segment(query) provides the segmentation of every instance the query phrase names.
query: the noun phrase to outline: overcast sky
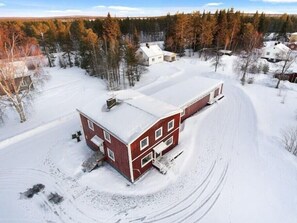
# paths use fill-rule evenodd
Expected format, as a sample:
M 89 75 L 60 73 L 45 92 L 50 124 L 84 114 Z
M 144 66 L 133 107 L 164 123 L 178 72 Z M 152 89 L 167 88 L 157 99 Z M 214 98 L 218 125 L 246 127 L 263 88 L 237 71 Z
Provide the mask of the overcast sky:
M 152 16 L 165 15 L 168 13 L 174 14 L 177 12 L 190 12 L 199 10 L 214 11 L 217 9 L 235 8 L 233 9 L 248 12 L 254 12 L 256 11 L 268 13 L 282 13 L 297 14 L 297 0 L 233 0 L 235 1 L 227 0 L 218 1 L 170 0 L 121 0 L 123 1 L 115 0 L 0 0 L 0 17 L 13 17 L 18 16 L 39 17 L 73 15 L 81 15 L 104 16 L 109 12 L 110 12 L 112 16 Z

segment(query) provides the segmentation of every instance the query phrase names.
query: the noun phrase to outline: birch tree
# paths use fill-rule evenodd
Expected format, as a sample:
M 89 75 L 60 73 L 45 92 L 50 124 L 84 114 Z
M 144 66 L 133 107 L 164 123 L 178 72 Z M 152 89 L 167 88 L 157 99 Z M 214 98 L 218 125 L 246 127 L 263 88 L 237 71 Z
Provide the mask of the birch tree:
M 4 39 L 0 48 L 0 54 L 2 55 L 2 59 L 0 61 L 0 102 L 3 113 L 3 108 L 12 107 L 18 113 L 21 123 L 26 121 L 26 114 L 25 110 L 26 104 L 30 103 L 30 93 L 33 87 L 33 82 L 31 81 L 28 82 L 27 75 L 28 69 L 26 65 L 28 55 L 29 56 L 35 56 L 40 53 L 39 49 L 35 41 L 29 38 L 25 38 L 21 32 L 16 30 L 12 27 L 9 27 L 6 31 Z M 26 86 L 24 89 L 24 84 L 26 81 Z M 35 65 L 33 63 L 33 68 Z
M 296 60 L 296 56 L 293 55 L 291 50 L 287 52 L 282 54 L 283 55 L 278 55 L 279 57 L 283 59 L 283 61 L 279 62 L 278 65 L 281 68 L 277 71 L 280 71 L 280 73 L 278 73 L 278 80 L 277 84 L 275 88 L 279 88 L 280 82 L 285 79 L 285 76 L 288 71 L 292 65 Z
M 246 77 L 248 70 L 253 63 L 257 61 L 257 60 L 260 56 L 260 54 L 256 49 L 261 45 L 262 41 L 262 35 L 255 30 L 254 26 L 250 23 L 246 23 L 244 26 L 242 37 L 244 53 L 240 59 L 239 64 L 240 69 L 242 72 L 241 82 L 244 85 L 246 81 Z

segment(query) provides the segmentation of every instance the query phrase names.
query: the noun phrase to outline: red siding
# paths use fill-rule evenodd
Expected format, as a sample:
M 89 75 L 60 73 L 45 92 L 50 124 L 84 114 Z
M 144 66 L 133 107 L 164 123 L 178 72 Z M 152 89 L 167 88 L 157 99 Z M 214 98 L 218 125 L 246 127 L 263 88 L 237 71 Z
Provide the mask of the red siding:
M 208 95 L 198 101 L 194 103 L 185 109 L 185 113 L 183 117 L 182 115 L 182 121 L 183 121 L 191 116 L 207 105 L 207 104 L 209 101 L 209 99 L 210 95 Z
M 152 167 L 152 162 L 151 162 L 147 164 L 143 167 L 141 167 L 141 159 L 151 152 L 153 152 L 154 147 L 158 145 L 161 142 L 165 141 L 171 137 L 172 135 L 173 137 L 173 144 L 169 147 L 162 153 L 164 154 L 169 151 L 173 148 L 178 144 L 179 137 L 180 115 L 181 114 L 177 114 L 164 119 L 163 119 L 158 122 L 147 131 L 135 140 L 131 145 L 131 152 L 132 160 L 133 160 L 132 164 L 134 179 L 135 180 L 138 178 L 149 169 Z M 149 145 L 145 148 L 142 150 L 140 150 L 140 141 L 148 136 L 149 138 Z M 155 131 L 161 127 L 162 126 L 163 128 L 163 134 L 161 138 L 157 140 L 155 140 Z M 168 132 L 167 130 L 168 124 L 171 120 L 174 120 L 174 128 Z M 153 153 L 153 157 L 154 157 L 154 153 Z
M 152 147 L 149 149 L 145 150 L 145 152 L 135 159 L 132 163 L 134 178 L 135 180 L 152 167 L 152 161 L 144 166 L 145 167 L 141 167 L 141 161 L 145 156 L 151 152 L 153 153 L 153 158 L 154 156 L 153 147 Z M 176 130 L 172 132 L 163 139 L 162 141 L 166 141 L 168 139 L 172 136 L 173 136 L 173 144 L 166 149 L 162 153 L 163 156 L 165 154 L 174 148 L 178 143 L 179 137 L 179 129 L 176 129 Z
M 170 133 L 167 131 L 167 123 L 174 119 L 174 127 L 170 132 L 171 133 L 172 132 L 179 127 L 180 121 L 180 114 L 176 114 L 176 115 L 163 119 L 158 122 L 148 130 L 145 132 L 132 143 L 131 144 L 131 150 L 132 160 L 133 160 L 140 155 L 150 148 L 152 146 L 159 142 L 163 141 L 164 137 Z M 149 145 L 145 148 L 142 150 L 140 150 L 140 141 L 146 137 L 148 136 L 149 138 Z M 163 134 L 161 138 L 156 141 L 155 138 L 155 131 L 161 127 L 162 126 L 163 128 Z
M 86 142 L 89 147 L 94 150 L 99 150 L 99 148 L 94 144 L 90 141 L 93 136 L 96 135 L 102 139 L 104 140 L 104 149 L 106 156 L 106 161 L 116 169 L 127 178 L 131 180 L 129 165 L 128 150 L 127 146 L 119 140 L 116 138 L 109 132 L 111 140 L 111 143 L 110 143 L 104 139 L 103 129 L 95 123 L 93 121 L 94 127 L 94 131 L 89 128 L 88 125 L 87 121 L 88 119 L 81 114 L 80 115 L 84 133 L 85 134 Z M 108 156 L 107 149 L 108 148 L 114 152 L 115 160 L 115 161 L 111 160 Z
M 295 73 L 287 75 L 289 76 L 289 79 L 288 80 L 293 83 L 297 83 L 297 73 Z

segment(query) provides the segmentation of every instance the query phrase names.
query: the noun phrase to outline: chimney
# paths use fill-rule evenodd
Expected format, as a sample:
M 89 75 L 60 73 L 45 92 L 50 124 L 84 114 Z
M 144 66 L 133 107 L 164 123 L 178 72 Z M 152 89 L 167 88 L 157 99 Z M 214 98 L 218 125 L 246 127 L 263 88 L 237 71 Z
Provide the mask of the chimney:
M 148 43 L 146 43 L 146 47 L 149 48 L 150 48 Z
M 107 108 L 110 109 L 116 105 L 116 99 L 115 98 L 111 98 L 106 100 Z

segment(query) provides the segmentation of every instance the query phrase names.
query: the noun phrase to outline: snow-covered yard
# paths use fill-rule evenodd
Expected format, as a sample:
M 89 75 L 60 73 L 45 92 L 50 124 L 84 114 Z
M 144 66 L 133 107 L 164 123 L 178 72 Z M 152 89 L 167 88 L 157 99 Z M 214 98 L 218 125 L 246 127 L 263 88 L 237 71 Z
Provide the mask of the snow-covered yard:
M 224 80 L 224 98 L 185 121 L 181 132 L 180 143 L 176 149 L 183 149 L 184 153 L 176 159 L 173 167 L 164 175 L 153 169 L 133 185 L 107 164 L 89 173 L 82 173 L 80 166 L 91 152 L 83 141 L 78 143 L 71 139 L 71 134 L 80 129 L 80 122 L 76 109 L 95 97 L 107 98 L 116 92 L 107 92 L 103 82 L 98 79 L 87 76 L 82 70 L 75 68 L 65 70 L 56 68 L 48 69 L 50 79 L 36 99 L 27 122 L 19 125 L 16 115 L 10 113 L 6 124 L 0 127 L 0 222 L 208 222 L 276 222 L 297 223 L 297 159 L 285 150 L 280 142 L 281 130 L 289 126 L 296 126 L 297 94 L 297 85 L 286 83 L 287 89 L 281 93 L 286 94 L 285 103 L 274 87 L 274 82 L 269 77 L 262 75 L 256 78 L 255 84 L 241 86 L 232 70 L 233 57 L 223 56 L 225 66 L 215 73 L 208 62 L 201 61 L 194 57 L 180 59 L 173 63 L 164 63 L 151 66 L 148 73 L 143 75 L 140 82 L 134 88 L 142 93 L 150 95 L 172 83 L 199 75 Z M 38 183 L 45 185 L 44 190 L 30 199 L 21 199 L 19 194 Z M 58 205 L 50 203 L 46 197 L 52 192 L 56 192 L 64 197 L 64 201 Z

